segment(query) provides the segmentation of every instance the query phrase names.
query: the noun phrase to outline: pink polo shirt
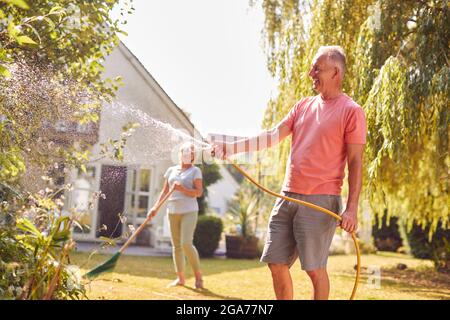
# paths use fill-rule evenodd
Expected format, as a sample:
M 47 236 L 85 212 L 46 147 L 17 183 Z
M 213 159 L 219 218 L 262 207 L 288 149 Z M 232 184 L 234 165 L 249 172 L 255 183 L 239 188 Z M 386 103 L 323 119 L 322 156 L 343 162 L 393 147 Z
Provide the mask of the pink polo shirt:
M 286 173 L 282 190 L 302 194 L 323 194 L 340 195 L 344 177 L 344 171 L 346 163 L 346 144 L 366 144 L 366 123 L 363 109 L 346 94 L 342 94 L 332 100 L 323 100 L 320 95 L 304 98 L 298 101 L 282 121 L 291 128 L 292 132 L 291 150 L 286 169 Z

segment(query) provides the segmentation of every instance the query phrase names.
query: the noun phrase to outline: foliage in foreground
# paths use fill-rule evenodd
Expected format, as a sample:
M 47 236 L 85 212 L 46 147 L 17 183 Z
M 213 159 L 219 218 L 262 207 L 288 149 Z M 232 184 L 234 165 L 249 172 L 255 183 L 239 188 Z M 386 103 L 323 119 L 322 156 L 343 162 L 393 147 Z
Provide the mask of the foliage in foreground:
M 74 215 L 66 216 L 62 214 L 63 202 L 59 199 L 55 199 L 59 191 L 54 191 L 48 188 L 39 194 L 17 197 L 12 200 L 4 197 L 12 192 L 4 186 L 1 188 L 0 235 L 0 298 L 5 299 L 78 299 L 85 297 L 85 289 L 82 283 L 78 267 L 70 265 L 69 254 L 76 243 L 71 239 L 72 225 L 77 222 Z
M 76 125 L 96 125 L 103 102 L 112 100 L 121 79 L 103 79 L 101 75 L 103 70 L 102 62 L 118 43 L 119 24 L 126 22 L 112 19 L 109 14 L 120 1 L 14 0 L 0 0 L 0 199 L 1 203 L 0 220 L 0 297 L 6 299 L 78 299 L 84 297 L 84 291 L 77 268 L 70 265 L 69 255 L 74 246 L 71 233 L 78 220 L 77 211 L 63 214 L 64 198 L 61 194 L 66 187 L 52 181 L 47 175 L 60 163 L 64 163 L 64 173 L 73 168 L 84 170 L 89 159 L 91 144 L 95 142 L 70 137 L 64 142 L 49 136 L 49 129 L 59 121 Z M 135 127 L 132 123 L 123 128 L 123 134 L 120 139 L 101 146 L 104 154 L 120 161 L 128 132 Z M 29 190 L 31 183 L 23 178 L 26 172 L 38 168 L 48 182 L 48 188 L 35 193 Z M 131 5 L 131 1 L 126 1 L 121 10 Z

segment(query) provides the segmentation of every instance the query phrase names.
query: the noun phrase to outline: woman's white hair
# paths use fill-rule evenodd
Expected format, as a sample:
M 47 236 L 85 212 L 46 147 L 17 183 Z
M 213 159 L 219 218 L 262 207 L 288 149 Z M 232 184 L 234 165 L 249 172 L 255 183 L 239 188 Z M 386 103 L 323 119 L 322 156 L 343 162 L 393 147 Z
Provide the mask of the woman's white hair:
M 190 142 L 184 142 L 179 148 L 179 160 L 184 162 L 183 157 L 184 156 L 189 155 L 193 153 L 194 154 L 193 158 L 190 162 L 192 163 L 195 162 L 196 157 L 197 157 L 194 143 Z
M 185 152 L 183 151 L 190 152 L 193 148 L 195 151 L 195 148 L 194 143 L 190 142 L 186 142 L 182 144 L 179 149 L 180 152 Z

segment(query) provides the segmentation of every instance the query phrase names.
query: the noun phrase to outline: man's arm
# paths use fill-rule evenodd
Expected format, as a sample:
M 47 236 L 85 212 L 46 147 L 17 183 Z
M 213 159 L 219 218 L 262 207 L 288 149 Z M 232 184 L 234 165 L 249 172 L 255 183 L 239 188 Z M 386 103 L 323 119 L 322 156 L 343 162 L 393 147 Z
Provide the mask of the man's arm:
M 258 151 L 271 147 L 276 145 L 289 135 L 291 134 L 291 128 L 283 122 L 280 122 L 277 126 L 269 130 L 264 131 L 257 135 L 258 136 L 244 138 L 235 142 L 214 142 L 213 150 L 214 150 L 216 157 L 222 159 L 233 154 L 238 153 L 246 153 Z
M 362 171 L 364 144 L 347 144 L 348 177 L 349 193 L 346 208 L 342 216 L 342 221 L 340 225 L 346 231 L 350 233 L 356 231 L 357 225 L 357 215 L 359 196 L 361 190 L 362 184 Z

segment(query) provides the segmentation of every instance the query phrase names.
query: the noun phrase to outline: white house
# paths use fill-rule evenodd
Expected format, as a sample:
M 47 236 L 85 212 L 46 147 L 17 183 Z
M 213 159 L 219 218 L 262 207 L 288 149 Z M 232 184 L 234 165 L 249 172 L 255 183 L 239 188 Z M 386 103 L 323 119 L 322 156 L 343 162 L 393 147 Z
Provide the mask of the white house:
M 176 137 L 170 129 L 153 119 L 166 123 L 198 139 L 202 139 L 199 133 L 186 115 L 170 98 L 156 81 L 124 44 L 120 44 L 104 62 L 105 69 L 104 76 L 108 78 L 122 77 L 124 85 L 117 90 L 116 103 L 104 107 L 101 114 L 98 130 L 98 140 L 93 149 L 92 163 L 87 168 L 87 172 L 71 172 L 74 190 L 67 195 L 66 209 L 75 208 L 84 212 L 82 220 L 89 228 L 74 230 L 74 238 L 78 240 L 97 241 L 103 236 L 112 237 L 119 237 L 138 227 L 145 219 L 148 211 L 153 205 L 161 191 L 164 180 L 163 175 L 168 167 L 174 165 L 176 158 Z M 101 144 L 106 142 L 109 138 L 118 139 L 126 122 L 137 120 L 143 124 L 127 141 L 123 162 L 114 162 L 100 156 Z M 158 247 L 168 244 L 169 234 L 164 205 L 159 213 L 149 225 L 148 229 L 139 236 L 136 241 L 143 245 Z M 101 190 L 104 196 L 91 199 L 94 193 Z
M 217 213 L 218 215 L 223 216 L 226 212 L 228 208 L 228 202 L 233 196 L 239 188 L 239 184 L 234 178 L 231 174 L 224 166 L 220 166 L 220 174 L 222 175 L 222 179 L 212 185 L 208 187 L 208 198 L 207 198 L 209 209 Z

